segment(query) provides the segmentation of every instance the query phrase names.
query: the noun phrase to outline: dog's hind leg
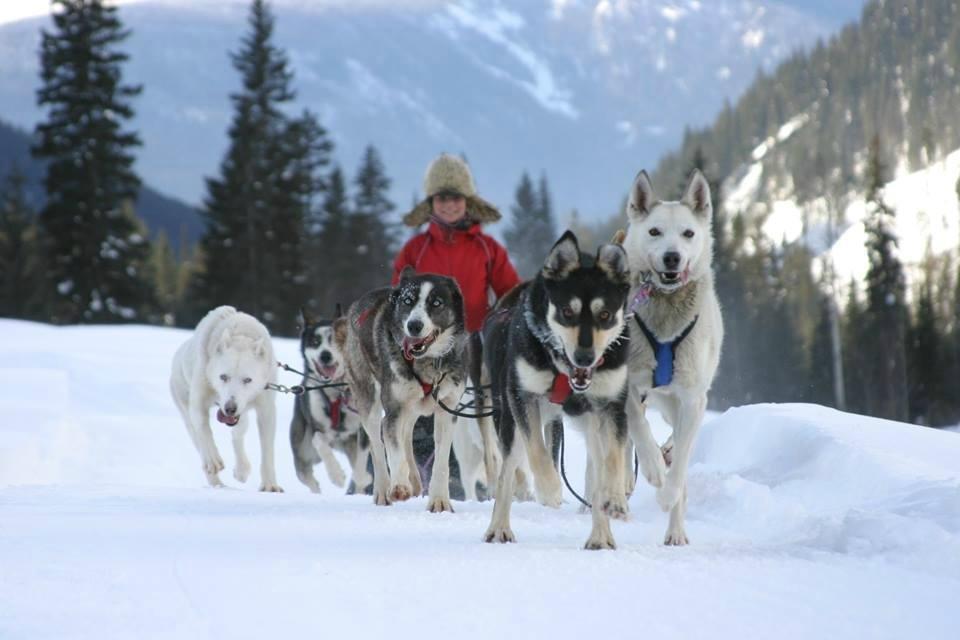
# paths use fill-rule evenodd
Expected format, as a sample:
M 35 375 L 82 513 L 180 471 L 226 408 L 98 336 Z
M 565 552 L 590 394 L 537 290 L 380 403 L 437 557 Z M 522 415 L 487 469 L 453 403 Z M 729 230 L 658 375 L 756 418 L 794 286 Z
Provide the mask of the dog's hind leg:
M 367 463 L 370 453 L 370 441 L 365 431 L 361 428 L 357 433 L 353 444 L 348 447 L 352 468 L 352 482 L 356 493 L 363 494 L 372 483 L 372 479 L 367 470 Z
M 675 398 L 677 422 L 673 426 L 673 439 L 672 462 L 663 486 L 657 492 L 657 501 L 665 511 L 672 511 L 665 539 L 665 545 L 683 545 L 688 543 L 684 525 L 686 504 L 686 476 L 693 444 L 704 415 L 706 404 L 706 395 L 700 395 L 695 397 Z
M 646 407 L 638 391 L 632 388 L 628 391 L 627 406 L 627 414 L 629 429 L 636 451 L 641 472 L 651 486 L 658 488 L 663 486 L 666 473 L 666 466 L 659 446 L 653 436 L 648 422 L 646 418 Z
M 244 440 L 248 426 L 248 420 L 246 415 L 242 415 L 237 424 L 233 427 L 231 432 L 232 440 L 235 456 L 235 464 L 233 474 L 234 478 L 241 483 L 245 483 L 249 477 L 251 469 L 251 465 L 244 448 Z
M 276 419 L 275 397 L 273 391 L 265 391 L 260 394 L 256 404 L 257 422 L 260 441 L 261 453 L 261 480 L 260 491 L 269 492 L 284 492 L 277 482 L 275 468 L 275 453 L 274 449 L 275 443 Z
M 437 513 L 454 510 L 450 501 L 449 485 L 450 481 L 450 453 L 453 437 L 452 426 L 452 416 L 445 411 L 438 408 L 434 415 L 434 459 L 429 492 L 428 511 Z M 455 406 L 460 394 L 452 394 L 443 400 L 449 406 Z

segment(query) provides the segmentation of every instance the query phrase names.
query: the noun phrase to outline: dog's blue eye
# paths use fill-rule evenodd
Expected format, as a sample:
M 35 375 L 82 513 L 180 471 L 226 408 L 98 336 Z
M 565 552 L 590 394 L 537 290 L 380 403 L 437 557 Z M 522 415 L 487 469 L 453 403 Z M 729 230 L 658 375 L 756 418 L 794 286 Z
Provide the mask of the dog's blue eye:
M 661 235 L 661 231 L 657 228 L 651 228 L 649 231 L 649 235 L 654 237 L 659 236 Z
M 693 230 L 688 229 L 683 232 L 683 236 L 686 238 L 693 238 L 695 234 Z
M 434 307 L 438 307 L 442 306 L 443 302 L 441 299 L 437 298 L 432 301 L 431 305 Z
M 403 304 L 407 306 L 413 306 L 415 300 L 411 297 L 404 297 L 402 300 Z
M 221 374 L 220 377 L 220 379 L 224 382 L 228 382 L 229 380 L 229 376 L 225 374 Z

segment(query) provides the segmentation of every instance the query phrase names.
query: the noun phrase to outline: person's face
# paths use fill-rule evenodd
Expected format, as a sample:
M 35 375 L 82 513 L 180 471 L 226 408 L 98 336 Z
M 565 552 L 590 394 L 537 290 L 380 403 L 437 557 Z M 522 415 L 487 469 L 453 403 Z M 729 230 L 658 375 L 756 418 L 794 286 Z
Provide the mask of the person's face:
M 431 198 L 432 206 L 434 215 L 442 221 L 448 224 L 453 224 L 463 219 L 466 213 L 466 201 L 464 196 L 451 194 L 437 194 Z

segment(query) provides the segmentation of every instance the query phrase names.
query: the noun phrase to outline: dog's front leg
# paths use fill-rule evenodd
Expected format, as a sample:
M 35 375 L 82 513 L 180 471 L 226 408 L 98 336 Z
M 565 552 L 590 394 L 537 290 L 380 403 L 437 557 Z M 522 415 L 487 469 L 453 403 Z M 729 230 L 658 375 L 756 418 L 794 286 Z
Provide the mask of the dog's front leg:
M 389 497 L 390 482 L 385 449 L 382 436 L 382 409 L 379 402 L 375 401 L 371 405 L 362 424 L 369 437 L 371 454 L 374 468 L 373 495 L 374 503 L 379 506 L 387 506 L 391 504 Z
M 345 475 L 343 470 L 335 456 L 333 451 L 329 444 L 320 432 L 314 432 L 311 441 L 314 448 L 320 456 L 323 463 L 326 468 L 327 474 L 332 483 L 339 487 L 344 487 L 346 480 Z
M 606 497 L 603 484 L 606 484 L 599 479 L 607 474 L 602 470 L 605 460 L 605 448 L 604 436 L 600 431 L 598 421 L 595 416 L 588 413 L 574 419 L 585 436 L 587 445 L 588 459 L 592 465 L 593 487 L 592 493 L 588 493 L 588 498 L 591 502 L 592 530 L 584 546 L 587 550 L 615 549 L 616 545 L 610 524 L 610 519 L 603 505 Z
M 434 458 L 429 491 L 428 511 L 436 513 L 454 510 L 450 501 L 449 492 L 449 461 L 453 435 L 452 416 L 439 406 L 434 415 Z M 443 400 L 447 406 L 456 406 L 460 394 L 450 394 Z
M 534 484 L 538 499 L 542 504 L 559 509 L 562 503 L 562 488 L 558 472 L 553 463 L 552 457 L 547 450 L 543 433 L 543 423 L 541 417 L 541 410 L 538 400 L 530 398 L 515 401 L 514 415 L 518 416 L 518 425 L 527 444 L 526 450 L 534 480 Z
M 641 472 L 651 486 L 659 488 L 663 486 L 666 473 L 666 468 L 660 448 L 653 436 L 645 414 L 646 408 L 642 398 L 642 393 L 633 386 L 628 390 L 627 407 L 627 418 L 629 429 L 636 451 Z
M 261 480 L 260 491 L 269 492 L 283 492 L 276 479 L 274 446 L 275 442 L 276 421 L 275 392 L 271 391 L 265 391 L 260 394 L 256 406 L 257 422 L 261 448 Z
M 676 422 L 673 426 L 673 445 L 671 465 L 663 486 L 657 492 L 657 500 L 663 510 L 670 510 L 670 519 L 664 542 L 668 545 L 684 545 L 689 543 L 685 530 L 686 488 L 686 477 L 693 444 L 704 415 L 706 404 L 706 395 L 693 396 L 683 396 L 673 399 L 676 404 Z
M 246 415 L 241 415 L 238 423 L 233 427 L 231 432 L 233 445 L 235 456 L 234 478 L 241 483 L 245 483 L 249 477 L 251 465 L 245 451 L 244 442 L 248 426 L 248 419 Z
M 525 444 L 516 440 L 518 434 L 512 417 L 509 411 L 505 411 L 499 427 L 500 438 L 504 448 L 503 462 L 497 484 L 495 502 L 490 525 L 482 538 L 486 542 L 516 542 L 516 538 L 510 526 L 510 514 L 513 498 L 515 476 Z
M 412 431 L 416 416 L 413 412 L 401 405 L 385 406 L 385 413 L 381 423 L 381 427 L 390 470 L 390 486 L 389 495 L 391 501 L 404 501 L 414 496 L 414 489 L 411 483 L 411 464 L 408 458 L 407 446 L 404 439 L 412 436 Z
M 192 436 L 202 459 L 202 466 L 210 486 L 217 487 L 223 486 L 218 474 L 224 469 L 224 464 L 215 444 L 209 422 L 209 406 L 204 400 L 204 391 L 195 389 L 191 392 L 189 406 L 189 422 L 188 426 L 192 431 Z

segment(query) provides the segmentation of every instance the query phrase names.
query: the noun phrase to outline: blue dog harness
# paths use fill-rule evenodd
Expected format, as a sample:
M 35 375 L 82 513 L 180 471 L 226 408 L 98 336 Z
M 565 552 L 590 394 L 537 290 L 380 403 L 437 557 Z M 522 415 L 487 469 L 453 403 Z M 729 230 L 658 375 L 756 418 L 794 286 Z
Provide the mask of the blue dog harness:
M 691 323 L 673 340 L 668 342 L 660 342 L 642 321 L 636 312 L 634 316 L 640 328 L 644 334 L 655 355 L 656 361 L 656 366 L 653 372 L 653 387 L 668 386 L 671 382 L 673 377 L 675 353 L 676 348 L 689 334 L 694 327 L 699 316 L 695 316 Z

